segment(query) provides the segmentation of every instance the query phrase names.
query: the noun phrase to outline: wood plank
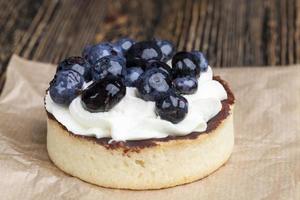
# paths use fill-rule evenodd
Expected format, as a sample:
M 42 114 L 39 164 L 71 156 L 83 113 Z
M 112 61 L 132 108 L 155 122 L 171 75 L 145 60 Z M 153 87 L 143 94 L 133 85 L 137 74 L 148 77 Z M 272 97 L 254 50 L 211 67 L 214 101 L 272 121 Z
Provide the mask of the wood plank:
M 295 0 L 294 10 L 295 20 L 294 26 L 295 32 L 294 30 L 293 37 L 295 46 L 294 51 L 295 62 L 298 63 L 300 63 L 300 0 Z
M 244 51 L 243 50 L 244 46 L 243 39 L 244 41 L 245 22 L 244 13 L 245 13 L 247 8 L 245 3 L 244 0 L 241 4 L 240 0 L 234 0 L 233 3 L 233 5 L 240 5 L 239 8 L 240 9 L 235 9 L 235 12 L 233 16 L 234 20 L 234 44 L 232 48 L 237 50 L 232 52 L 232 65 L 234 65 L 239 66 L 243 64 Z
M 181 1 L 176 1 L 176 3 L 172 3 L 172 1 L 168 0 L 163 2 L 161 5 L 162 9 L 160 15 L 161 19 L 158 23 L 155 29 L 154 36 L 161 38 L 167 39 L 171 41 L 175 44 L 177 43 L 178 35 L 180 31 L 181 15 L 182 17 L 183 13 L 178 14 L 178 11 L 181 11 L 180 7 L 184 6 L 183 3 L 185 2 Z M 168 6 L 164 6 L 165 3 L 170 5 Z M 174 14 L 169 14 L 172 13 Z
M 15 47 L 19 44 L 18 41 L 27 30 L 30 25 L 32 20 L 36 14 L 42 2 L 41 1 L 33 0 L 21 1 L 11 0 L 9 1 L 0 1 L 1 12 L 0 13 L 0 70 L 0 74 L 4 73 L 5 70 L 10 57 L 14 51 Z
M 31 48 L 29 49 L 35 53 L 25 54 L 25 56 L 30 55 L 29 59 L 37 59 L 37 60 L 57 62 L 64 57 L 74 55 L 81 55 L 81 50 L 86 44 L 95 42 L 95 35 L 99 27 L 98 20 L 103 19 L 104 15 L 105 1 L 90 1 L 88 4 L 83 1 L 75 1 L 75 4 L 71 1 L 63 1 L 57 7 L 55 13 L 51 11 L 44 17 L 44 21 L 40 25 L 38 30 L 34 36 L 36 38 L 35 43 L 30 46 L 37 46 L 37 49 Z M 85 11 L 82 15 L 78 16 L 82 9 Z
M 198 1 L 193 1 L 191 13 L 191 21 L 188 32 L 188 37 L 187 35 L 188 40 L 186 44 L 186 50 L 189 51 L 194 50 L 198 50 L 194 48 L 195 38 L 197 37 L 196 33 L 197 29 L 197 26 L 199 22 L 199 8 L 200 2 Z
M 207 0 L 202 0 L 204 1 L 201 1 L 198 7 L 199 11 L 197 12 L 199 13 L 198 16 L 197 30 L 196 36 L 193 47 L 198 50 L 198 49 L 201 50 L 201 44 L 204 33 L 204 29 L 206 20 L 206 16 L 207 12 L 206 13 L 207 5 Z
M 209 45 L 208 51 L 206 56 L 207 56 L 210 65 L 215 66 L 217 61 L 217 46 L 218 36 L 219 26 L 221 18 L 220 14 L 223 8 L 222 4 L 220 1 L 216 1 L 213 3 L 215 3 L 213 11 L 213 19 L 211 32 L 210 36 Z
M 280 64 L 284 65 L 285 63 L 286 65 L 287 47 L 287 25 L 286 6 L 286 2 L 285 0 L 281 0 L 278 6 L 280 7 L 280 14 L 281 12 L 280 19 L 280 28 L 281 26 L 280 33 L 280 45 L 281 49 L 280 60 Z
M 293 38 L 294 40 L 295 45 L 294 54 L 295 59 L 296 63 L 300 63 L 300 0 L 295 0 L 294 10 L 295 16 L 295 22 L 294 27 L 295 29 Z
M 208 4 L 206 8 L 206 13 L 205 24 L 203 28 L 203 33 L 202 40 L 200 48 L 203 53 L 208 56 L 208 49 L 210 45 L 209 41 L 212 27 L 213 15 L 213 11 L 215 8 L 215 1 L 208 1 Z
M 278 31 L 277 33 L 278 25 L 275 20 L 276 18 L 276 5 L 272 4 L 270 1 L 266 1 L 265 4 L 265 10 L 263 22 L 264 24 L 264 30 L 262 38 L 264 42 L 263 45 L 263 50 L 264 48 L 263 54 L 266 64 L 271 65 L 275 65 L 278 60 L 278 54 L 277 56 L 278 51 L 276 49 L 276 43 L 278 39 Z
M 188 33 L 192 17 L 191 12 L 193 4 L 192 0 L 187 0 L 186 2 L 185 0 L 185 5 L 184 12 L 182 20 L 182 24 L 180 28 L 180 33 L 178 45 L 178 50 L 186 50 L 186 45 L 188 38 Z
M 294 7 L 295 3 L 295 1 L 294 0 L 290 0 L 285 3 L 287 3 L 287 7 L 286 11 L 287 15 L 287 50 L 288 48 L 287 63 L 289 64 L 293 64 L 294 62 L 294 40 L 293 36 L 294 30 L 294 25 L 295 15 L 293 7 Z

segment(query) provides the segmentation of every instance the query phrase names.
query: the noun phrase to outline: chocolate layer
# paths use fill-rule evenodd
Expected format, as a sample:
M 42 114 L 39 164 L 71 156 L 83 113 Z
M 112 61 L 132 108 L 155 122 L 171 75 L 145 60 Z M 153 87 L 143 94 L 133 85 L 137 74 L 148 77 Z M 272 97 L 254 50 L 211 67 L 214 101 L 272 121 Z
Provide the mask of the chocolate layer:
M 128 151 L 138 151 L 143 148 L 150 147 L 158 145 L 158 142 L 167 142 L 171 140 L 188 140 L 195 139 L 201 134 L 208 134 L 212 131 L 216 129 L 221 123 L 230 113 L 230 105 L 234 105 L 235 98 L 227 83 L 218 76 L 214 76 L 213 79 L 220 82 L 226 90 L 228 98 L 222 101 L 222 109 L 218 114 L 208 121 L 207 125 L 207 130 L 203 132 L 193 132 L 187 135 L 183 136 L 169 136 L 165 138 L 155 138 L 142 140 L 118 142 L 109 142 L 112 138 L 102 138 L 98 139 L 94 137 L 85 136 L 77 135 L 68 130 L 64 125 L 57 121 L 53 115 L 46 110 L 47 114 L 49 118 L 58 122 L 61 126 L 63 128 L 68 131 L 70 135 L 80 138 L 90 140 L 109 149 L 113 149 L 122 148 L 125 154 Z

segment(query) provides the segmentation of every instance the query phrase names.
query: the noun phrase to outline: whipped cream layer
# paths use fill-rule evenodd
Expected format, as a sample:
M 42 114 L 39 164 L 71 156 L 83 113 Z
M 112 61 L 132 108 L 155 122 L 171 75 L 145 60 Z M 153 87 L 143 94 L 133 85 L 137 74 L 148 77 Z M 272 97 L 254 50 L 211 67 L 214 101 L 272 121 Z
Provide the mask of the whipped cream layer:
M 104 112 L 92 113 L 84 109 L 81 104 L 81 96 L 75 98 L 68 107 L 59 105 L 52 101 L 48 92 L 45 99 L 45 104 L 47 111 L 51 113 L 54 117 L 70 131 L 77 135 L 89 136 L 98 138 L 109 137 L 116 141 L 137 140 L 155 138 L 163 138 L 170 135 L 177 136 L 181 136 L 186 135 L 192 132 L 202 132 L 206 130 L 207 126 L 207 122 L 221 111 L 222 107 L 221 101 L 227 98 L 227 94 L 223 86 L 219 82 L 212 79 L 213 75 L 212 69 L 209 67 L 207 71 L 201 73 L 198 82 L 198 89 L 196 93 L 191 95 L 183 95 L 189 102 L 188 112 L 184 120 L 176 124 L 161 119 L 155 113 L 155 103 L 138 98 L 136 94 L 137 92 L 135 88 L 126 87 L 126 94 L 120 102 L 108 112 Z

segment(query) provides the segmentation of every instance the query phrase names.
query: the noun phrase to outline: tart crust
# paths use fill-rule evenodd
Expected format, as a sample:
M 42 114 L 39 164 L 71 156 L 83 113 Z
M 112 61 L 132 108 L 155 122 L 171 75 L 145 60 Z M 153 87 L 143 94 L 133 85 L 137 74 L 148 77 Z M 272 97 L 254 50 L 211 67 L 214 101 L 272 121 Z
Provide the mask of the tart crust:
M 214 77 L 214 79 L 220 81 L 225 88 L 228 94 L 228 100 L 222 103 L 222 109 L 219 114 L 212 119 L 208 124 L 209 128 L 205 133 L 192 133 L 183 137 L 179 137 L 156 139 L 152 139 L 139 141 L 118 143 L 109 143 L 107 139 L 98 139 L 90 137 L 78 136 L 70 132 L 49 113 L 47 120 L 47 147 L 50 159 L 62 170 L 67 173 L 83 180 L 100 186 L 112 188 L 141 190 L 166 188 L 192 182 L 200 179 L 208 175 L 223 165 L 229 158 L 233 149 L 234 141 L 233 116 L 234 97 L 227 84 L 218 77 Z M 228 109 L 224 109 L 227 105 Z

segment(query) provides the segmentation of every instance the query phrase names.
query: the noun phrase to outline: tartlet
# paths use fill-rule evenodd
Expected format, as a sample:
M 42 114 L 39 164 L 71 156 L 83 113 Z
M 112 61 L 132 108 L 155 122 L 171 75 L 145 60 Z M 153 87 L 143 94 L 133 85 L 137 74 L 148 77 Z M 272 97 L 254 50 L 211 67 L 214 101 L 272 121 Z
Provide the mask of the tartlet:
M 85 181 L 101 186 L 110 188 L 131 189 L 138 190 L 167 188 L 195 181 L 207 176 L 223 165 L 229 158 L 232 152 L 234 144 L 233 114 L 234 104 L 234 96 L 227 83 L 218 76 L 213 78 L 223 84 L 229 99 L 222 101 L 222 110 L 208 122 L 208 127 L 206 131 L 202 133 L 195 132 L 184 136 L 167 137 L 167 138 L 120 142 L 114 142 L 110 143 L 108 138 L 97 139 L 93 137 L 80 136 L 76 135 L 69 131 L 49 113 L 47 121 L 47 147 L 50 158 L 60 169 L 71 175 L 79 178 Z
M 218 76 L 213 76 L 212 70 L 203 54 L 199 51 L 184 52 L 176 52 L 174 45 L 168 40 L 154 40 L 137 42 L 128 38 L 123 38 L 114 43 L 104 42 L 86 47 L 81 56 L 67 58 L 58 64 L 56 73 L 46 93 L 45 100 L 45 107 L 47 114 L 47 148 L 51 161 L 63 171 L 90 183 L 101 186 L 111 188 L 140 190 L 165 188 L 192 182 L 201 179 L 221 167 L 229 158 L 232 152 L 234 143 L 233 115 L 234 103 L 234 96 L 227 83 Z M 167 62 L 172 58 L 172 64 Z

